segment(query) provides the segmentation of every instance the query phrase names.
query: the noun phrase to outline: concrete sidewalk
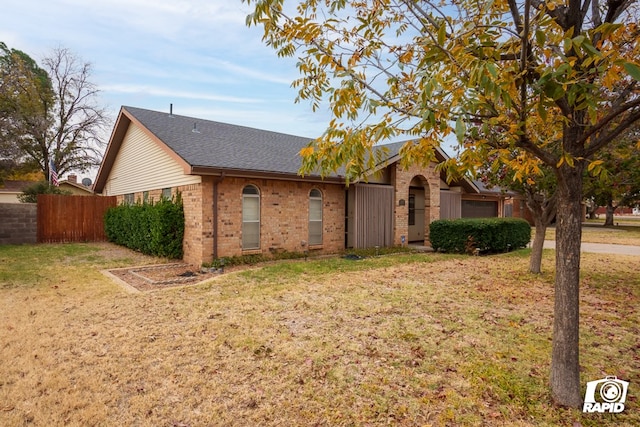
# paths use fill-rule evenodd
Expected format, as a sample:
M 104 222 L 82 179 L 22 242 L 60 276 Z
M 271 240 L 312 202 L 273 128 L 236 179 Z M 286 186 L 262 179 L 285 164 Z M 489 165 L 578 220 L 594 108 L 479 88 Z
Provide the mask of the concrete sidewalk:
M 583 242 L 581 245 L 581 252 L 613 254 L 628 255 L 635 255 L 640 256 L 640 246 L 623 245 L 615 244 L 587 243 Z M 545 240 L 544 245 L 544 249 L 555 249 L 555 241 L 549 240 Z

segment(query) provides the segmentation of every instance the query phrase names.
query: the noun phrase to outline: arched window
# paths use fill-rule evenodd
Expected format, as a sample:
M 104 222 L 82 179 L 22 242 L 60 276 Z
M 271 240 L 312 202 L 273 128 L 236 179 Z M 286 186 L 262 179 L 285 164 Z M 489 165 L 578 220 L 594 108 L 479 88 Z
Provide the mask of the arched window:
M 309 234 L 308 241 L 309 245 L 321 245 L 322 243 L 322 202 L 322 193 L 316 189 L 312 189 L 310 193 L 309 206 Z
M 242 203 L 242 249 L 258 249 L 260 246 L 260 194 L 258 188 L 252 185 L 248 185 L 243 188 Z

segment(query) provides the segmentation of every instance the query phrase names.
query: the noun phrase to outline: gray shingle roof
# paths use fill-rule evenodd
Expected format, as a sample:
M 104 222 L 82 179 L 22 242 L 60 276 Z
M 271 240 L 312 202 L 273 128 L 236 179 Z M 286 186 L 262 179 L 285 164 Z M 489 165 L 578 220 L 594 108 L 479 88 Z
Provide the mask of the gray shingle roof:
M 297 153 L 313 139 L 246 127 L 137 108 L 127 106 L 123 108 L 190 165 L 194 167 L 229 169 L 290 174 L 296 174 L 301 165 L 301 159 Z
M 303 137 L 207 120 L 132 107 L 121 107 L 194 169 L 206 170 L 207 169 L 275 174 L 297 175 L 301 165 L 300 150 L 309 144 L 313 138 Z M 386 159 L 391 162 L 397 161 L 400 148 L 408 141 L 402 141 L 383 145 L 386 149 Z M 336 174 L 330 174 L 326 178 L 344 180 L 344 167 Z M 448 156 L 439 148 L 436 153 L 441 162 Z M 99 191 L 104 184 L 99 175 L 95 186 Z M 383 160 L 378 167 L 384 167 L 389 163 Z M 319 178 L 315 173 L 310 177 Z M 476 186 L 471 191 L 478 191 Z

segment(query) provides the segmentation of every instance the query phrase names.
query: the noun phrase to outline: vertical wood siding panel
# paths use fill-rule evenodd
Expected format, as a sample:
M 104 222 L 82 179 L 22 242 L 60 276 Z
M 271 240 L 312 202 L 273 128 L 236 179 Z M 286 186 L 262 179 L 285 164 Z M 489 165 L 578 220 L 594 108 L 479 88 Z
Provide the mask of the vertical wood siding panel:
M 376 246 L 384 247 L 393 245 L 393 206 L 394 188 L 390 186 L 358 184 L 354 186 L 356 208 L 355 229 L 356 227 L 355 247 L 360 248 L 368 248 Z
M 440 191 L 440 219 L 456 219 L 461 217 L 461 194 L 459 193 L 448 191 Z

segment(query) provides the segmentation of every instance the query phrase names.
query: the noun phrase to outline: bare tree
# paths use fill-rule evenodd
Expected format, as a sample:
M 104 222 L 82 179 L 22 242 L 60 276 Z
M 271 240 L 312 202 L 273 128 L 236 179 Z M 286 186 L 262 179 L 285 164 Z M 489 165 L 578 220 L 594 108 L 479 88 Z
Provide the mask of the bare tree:
M 96 85 L 90 81 L 91 73 L 91 65 L 87 63 L 82 63 L 79 58 L 67 49 L 57 48 L 47 57 L 43 61 L 43 65 L 48 72 L 56 95 L 56 102 L 52 107 L 53 123 L 42 151 L 42 157 L 45 174 L 48 174 L 49 160 L 52 159 L 60 175 L 67 171 L 74 170 L 86 170 L 91 167 L 99 165 L 101 156 L 101 148 L 104 144 L 101 138 L 103 131 L 110 125 L 105 109 L 97 103 L 99 91 Z

